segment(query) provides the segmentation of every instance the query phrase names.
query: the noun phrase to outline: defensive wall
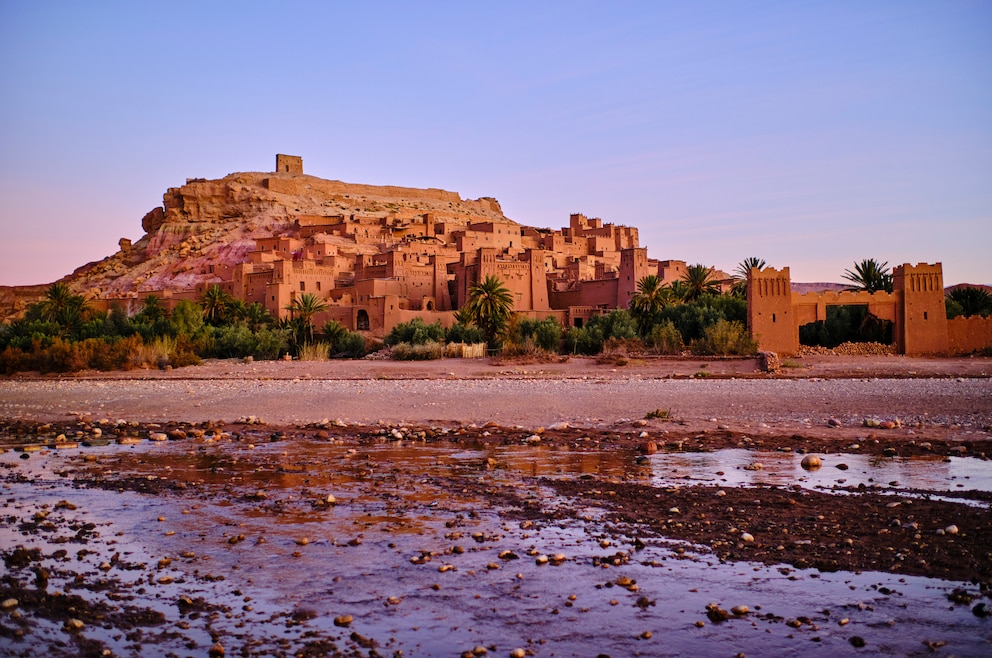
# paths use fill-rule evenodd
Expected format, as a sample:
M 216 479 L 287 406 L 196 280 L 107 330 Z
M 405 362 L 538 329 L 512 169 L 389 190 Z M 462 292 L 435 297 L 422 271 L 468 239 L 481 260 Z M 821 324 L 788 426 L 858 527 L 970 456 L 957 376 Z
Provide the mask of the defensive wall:
M 920 263 L 916 265 L 904 264 L 893 268 L 893 293 L 852 291 L 798 294 L 791 291 L 791 277 L 789 267 L 753 269 L 748 273 L 748 328 L 750 336 L 757 341 L 760 349 L 789 355 L 799 352 L 799 328 L 809 323 L 826 320 L 828 306 L 865 306 L 872 317 L 893 322 L 893 343 L 897 353 L 911 355 L 965 354 L 992 346 L 992 320 L 978 317 L 947 319 L 941 263 L 931 264 Z

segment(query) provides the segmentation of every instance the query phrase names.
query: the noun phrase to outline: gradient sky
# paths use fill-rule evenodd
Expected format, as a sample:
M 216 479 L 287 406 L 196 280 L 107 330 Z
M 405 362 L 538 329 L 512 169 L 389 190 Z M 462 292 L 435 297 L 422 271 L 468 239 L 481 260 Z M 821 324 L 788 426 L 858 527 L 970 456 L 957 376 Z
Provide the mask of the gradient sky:
M 651 257 L 709 264 L 730 271 L 744 258 L 757 255 L 776 267 L 790 266 L 795 281 L 836 281 L 856 261 L 943 262 L 945 283 L 992 283 L 992 1 L 650 2 L 34 2 L 0 1 L 0 285 L 46 283 L 116 251 L 119 237 L 141 238 L 140 217 L 162 202 L 163 191 L 193 177 L 217 178 L 236 171 L 272 171 L 276 152 L 301 155 L 308 174 L 347 182 L 445 188 L 468 198 L 496 196 L 509 217 L 524 224 L 559 228 L 573 211 L 636 227 Z

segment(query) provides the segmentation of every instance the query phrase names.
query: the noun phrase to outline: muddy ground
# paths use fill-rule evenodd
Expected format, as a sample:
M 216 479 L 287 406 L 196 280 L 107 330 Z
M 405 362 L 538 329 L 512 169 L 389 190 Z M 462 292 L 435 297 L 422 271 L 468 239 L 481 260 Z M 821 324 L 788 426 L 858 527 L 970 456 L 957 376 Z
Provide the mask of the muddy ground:
M 706 362 L 713 377 L 696 376 L 703 362 L 645 364 L 640 371 L 600 364 L 518 365 L 413 364 L 364 377 L 323 364 L 241 364 L 219 361 L 200 371 L 22 379 L 0 381 L 3 484 L 0 649 L 8 655 L 169 655 L 538 655 L 793 655 L 800 652 L 985 655 L 992 649 L 992 623 L 987 615 L 992 574 L 992 399 L 987 360 L 917 360 L 878 377 L 876 364 L 898 356 L 810 366 L 803 377 L 767 378 L 743 360 Z M 694 454 L 719 460 L 703 475 L 665 475 Z M 799 460 L 818 455 L 821 467 L 781 478 L 772 460 Z M 915 473 L 933 471 L 942 485 L 918 484 Z M 733 452 L 745 461 L 718 461 Z

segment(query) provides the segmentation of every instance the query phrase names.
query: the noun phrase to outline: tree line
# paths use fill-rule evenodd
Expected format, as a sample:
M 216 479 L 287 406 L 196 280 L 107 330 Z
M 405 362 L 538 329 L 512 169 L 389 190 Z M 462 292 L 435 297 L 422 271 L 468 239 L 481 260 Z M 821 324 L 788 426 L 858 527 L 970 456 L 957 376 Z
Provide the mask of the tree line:
M 749 270 L 767 267 L 761 258 L 747 258 L 735 268 L 733 284 L 725 295 L 710 268 L 698 264 L 689 266 L 679 280 L 665 284 L 654 274 L 639 280 L 628 307 L 593 316 L 580 326 L 564 327 L 554 318 L 539 320 L 516 315 L 513 310 L 513 295 L 499 278 L 490 276 L 471 286 L 466 304 L 454 314 L 455 323 L 447 328 L 418 319 L 395 326 L 382 343 L 331 320 L 318 327 L 313 319 L 329 308 L 326 301 L 311 293 L 300 294 L 287 307 L 290 316 L 277 321 L 262 304 L 236 299 L 217 285 L 206 289 L 198 300 L 181 300 L 168 312 L 159 296 L 147 295 L 139 312 L 129 316 L 120 305 L 103 312 L 94 309 L 64 282 L 52 283 L 41 301 L 29 305 L 23 318 L 0 325 L 0 371 L 8 374 L 19 371 L 64 372 L 91 368 L 104 370 L 198 364 L 202 358 L 360 358 L 387 345 L 398 358 L 436 358 L 445 354 L 442 345 L 485 343 L 490 354 L 520 355 L 537 353 L 594 355 L 608 353 L 704 354 L 725 355 L 753 353 L 757 347 L 746 331 L 746 281 Z M 848 308 L 819 326 L 803 327 L 804 344 L 828 344 L 843 340 L 886 340 L 885 327 Z M 892 277 L 886 263 L 867 258 L 843 274 L 855 291 L 892 291 Z M 957 288 L 946 297 L 947 317 L 992 314 L 992 295 L 977 287 Z

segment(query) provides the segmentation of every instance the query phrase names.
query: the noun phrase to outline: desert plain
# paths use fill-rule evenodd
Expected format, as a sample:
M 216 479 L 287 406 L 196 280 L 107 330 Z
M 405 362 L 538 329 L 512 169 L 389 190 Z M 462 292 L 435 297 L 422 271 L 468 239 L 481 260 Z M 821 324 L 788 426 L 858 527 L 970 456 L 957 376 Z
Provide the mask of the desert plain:
M 14 377 L 0 380 L 1 549 L 5 567 L 0 586 L 0 654 L 74 656 L 406 656 L 931 655 L 978 656 L 992 653 L 992 464 L 992 359 L 810 356 L 786 360 L 779 374 L 760 373 L 753 359 L 650 358 L 616 363 L 581 358 L 529 364 L 483 360 L 274 362 L 210 361 L 201 366 L 164 371 Z

